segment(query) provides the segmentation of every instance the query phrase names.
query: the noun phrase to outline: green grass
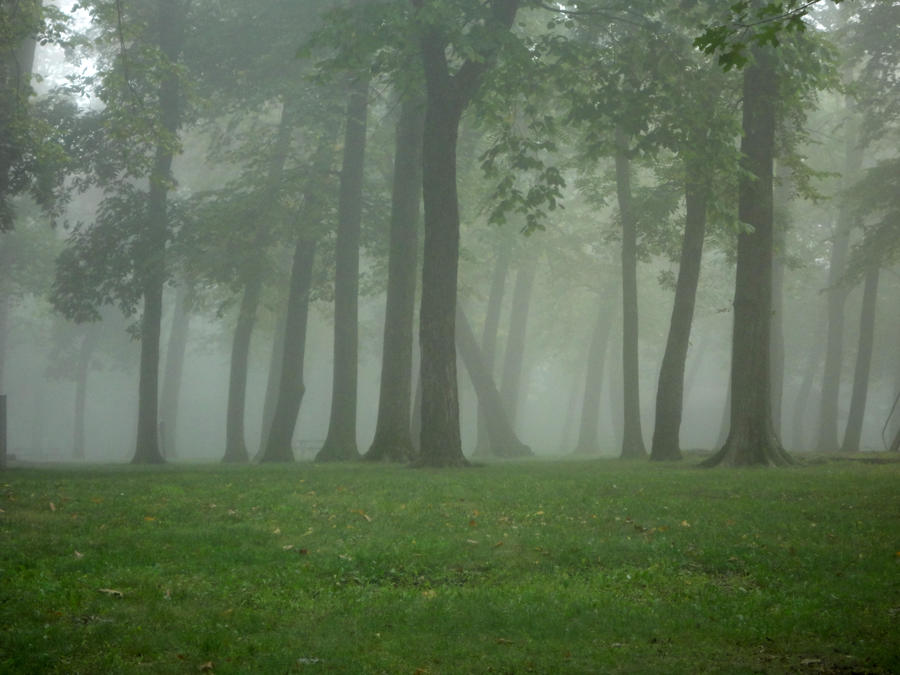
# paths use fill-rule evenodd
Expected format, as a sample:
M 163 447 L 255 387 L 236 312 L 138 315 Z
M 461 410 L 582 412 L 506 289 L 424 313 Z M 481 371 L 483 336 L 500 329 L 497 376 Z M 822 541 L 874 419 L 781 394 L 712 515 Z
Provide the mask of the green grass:
M 198 466 L 13 469 L 0 475 L 0 673 L 196 673 L 211 669 L 217 673 L 497 673 L 900 672 L 900 464 L 835 461 L 782 470 L 699 470 L 690 463 L 666 466 L 605 460 L 589 462 L 526 462 L 463 470 L 428 471 L 386 466 Z

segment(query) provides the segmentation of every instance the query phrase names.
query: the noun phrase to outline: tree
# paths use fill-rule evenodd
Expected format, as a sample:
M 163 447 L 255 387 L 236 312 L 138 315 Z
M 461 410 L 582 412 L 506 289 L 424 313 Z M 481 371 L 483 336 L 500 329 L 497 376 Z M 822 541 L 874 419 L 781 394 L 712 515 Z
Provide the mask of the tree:
M 859 450 L 867 395 L 874 340 L 875 316 L 876 301 L 879 279 L 879 268 L 875 267 L 866 272 L 860 322 L 859 338 L 850 409 L 841 448 L 842 452 L 854 452 Z
M 499 33 L 509 31 L 518 9 L 519 0 L 492 0 L 484 5 L 475 23 L 477 30 L 469 33 L 474 44 L 468 45 L 472 56 L 458 62 L 448 58 L 448 48 L 460 49 L 460 45 L 452 44 L 448 29 L 433 19 L 433 0 L 413 0 L 418 19 L 423 23 L 420 43 L 425 75 L 426 103 L 423 144 L 423 186 L 425 230 L 420 328 L 422 400 L 421 454 L 416 463 L 421 466 L 462 466 L 467 464 L 461 448 L 456 364 L 455 335 L 457 272 L 459 253 L 459 210 L 456 179 L 456 149 L 460 119 L 502 44 Z
M 160 400 L 160 440 L 162 453 L 168 460 L 178 455 L 176 440 L 178 411 L 184 361 L 190 324 L 192 299 L 193 292 L 186 281 L 177 286 L 175 303 L 167 346 L 163 382 Z
M 516 280 L 513 291 L 506 348 L 504 352 L 504 360 L 500 391 L 504 406 L 511 425 L 515 427 L 521 395 L 521 380 L 526 342 L 527 325 L 532 293 L 536 276 L 537 261 L 533 252 L 524 256 L 516 273 Z
M 374 439 L 364 458 L 368 460 L 410 461 L 415 454 L 410 434 L 411 428 L 410 411 L 411 403 L 413 328 L 417 265 L 421 191 L 421 152 L 424 103 L 417 97 L 409 96 L 403 99 L 396 132 L 387 291 L 378 414 Z
M 368 75 L 358 74 L 352 83 L 347 106 L 343 165 L 341 173 L 336 251 L 334 357 L 331 414 L 325 443 L 316 456 L 316 461 L 329 461 L 359 459 L 356 431 L 358 348 L 359 247 L 362 206 L 363 173 L 365 152 L 369 81 Z
M 784 450 L 772 424 L 770 352 L 770 338 L 772 287 L 772 260 L 774 252 L 773 216 L 773 170 L 778 84 L 775 52 L 769 47 L 754 47 L 753 60 L 743 71 L 743 106 L 742 171 L 739 187 L 739 220 L 747 225 L 738 236 L 732 348 L 730 432 L 724 446 L 703 464 L 708 466 L 725 465 L 737 466 L 758 464 L 776 466 L 793 463 Z
M 584 389 L 578 439 L 574 450 L 575 454 L 595 454 L 599 448 L 599 412 L 606 352 L 613 323 L 613 310 L 609 307 L 601 307 L 591 334 L 590 344 L 585 371 Z

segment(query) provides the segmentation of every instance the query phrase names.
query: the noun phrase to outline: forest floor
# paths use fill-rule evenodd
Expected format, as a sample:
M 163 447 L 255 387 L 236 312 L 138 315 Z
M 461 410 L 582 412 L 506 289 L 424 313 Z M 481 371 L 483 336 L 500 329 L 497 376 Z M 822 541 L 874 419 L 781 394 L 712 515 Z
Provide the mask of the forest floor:
M 470 469 L 431 471 L 383 465 L 199 466 L 195 465 L 14 468 L 0 474 L 0 672 L 9 673 L 734 673 L 897 673 L 900 663 L 900 463 L 822 460 L 787 469 L 701 470 L 693 459 L 669 466 L 613 460 L 505 463 Z

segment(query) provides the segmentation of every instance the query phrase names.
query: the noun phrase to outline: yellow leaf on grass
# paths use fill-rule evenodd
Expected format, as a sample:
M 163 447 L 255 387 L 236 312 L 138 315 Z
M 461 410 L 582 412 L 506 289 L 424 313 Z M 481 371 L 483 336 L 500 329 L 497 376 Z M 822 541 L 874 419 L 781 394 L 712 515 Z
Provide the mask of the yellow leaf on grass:
M 115 589 L 107 588 L 99 588 L 98 591 L 112 597 L 119 598 L 123 598 L 124 594 L 120 591 Z
M 52 512 L 54 512 L 56 511 L 56 507 L 54 503 L 53 502 L 49 502 L 49 507 Z

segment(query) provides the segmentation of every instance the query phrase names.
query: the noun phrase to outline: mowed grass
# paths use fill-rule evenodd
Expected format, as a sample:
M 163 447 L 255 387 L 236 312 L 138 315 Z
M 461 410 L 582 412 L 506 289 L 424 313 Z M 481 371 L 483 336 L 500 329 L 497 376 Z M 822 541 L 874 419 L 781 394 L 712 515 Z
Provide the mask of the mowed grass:
M 12 673 L 489 673 L 900 672 L 900 464 L 829 460 L 784 470 L 701 470 L 689 460 L 674 467 L 599 459 L 575 462 L 524 462 L 442 472 L 366 465 L 100 467 L 7 470 L 0 479 L 0 671 Z

